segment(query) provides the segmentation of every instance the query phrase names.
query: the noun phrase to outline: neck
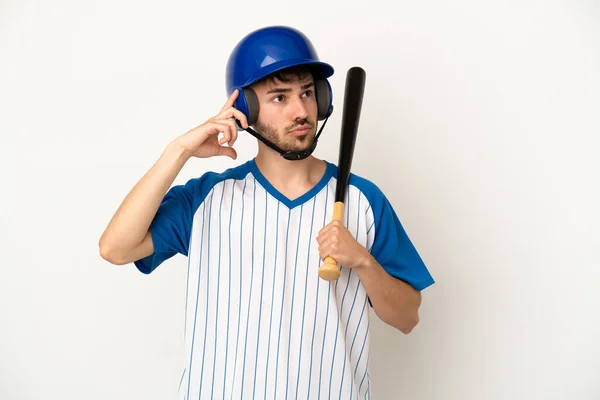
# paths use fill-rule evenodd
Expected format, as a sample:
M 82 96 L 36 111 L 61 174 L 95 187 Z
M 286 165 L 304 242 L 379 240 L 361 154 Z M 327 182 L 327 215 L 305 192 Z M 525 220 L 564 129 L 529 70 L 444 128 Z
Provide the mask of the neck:
M 326 167 L 326 163 L 322 160 L 316 158 L 312 155 L 302 160 L 286 160 L 278 153 L 259 142 L 259 151 L 255 159 L 256 164 L 260 171 L 271 184 L 278 189 L 291 195 L 300 195 L 314 186 L 322 177 L 325 172 Z

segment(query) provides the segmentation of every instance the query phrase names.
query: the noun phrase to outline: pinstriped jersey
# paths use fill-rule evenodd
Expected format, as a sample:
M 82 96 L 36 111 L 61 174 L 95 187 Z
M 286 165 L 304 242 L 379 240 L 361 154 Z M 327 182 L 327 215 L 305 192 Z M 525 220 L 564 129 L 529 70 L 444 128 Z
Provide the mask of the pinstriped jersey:
M 151 225 L 155 253 L 134 263 L 141 272 L 149 274 L 163 262 L 177 253 L 187 256 L 186 304 L 184 330 L 186 355 L 179 387 L 179 399 L 330 399 L 370 399 L 371 383 L 369 372 L 370 328 L 368 296 L 355 271 L 342 267 L 339 279 L 327 282 L 318 277 L 318 269 L 321 264 L 316 237 L 321 229 L 332 220 L 338 167 L 328 162 L 324 176 L 312 189 L 297 199 L 290 200 L 275 189 L 260 172 L 254 159 L 220 173 L 210 172 L 170 189 L 165 196 Z M 420 290 L 435 282 L 402 226 L 389 201 L 374 183 L 351 173 L 345 201 L 343 223 L 357 241 L 369 251 L 388 273 Z

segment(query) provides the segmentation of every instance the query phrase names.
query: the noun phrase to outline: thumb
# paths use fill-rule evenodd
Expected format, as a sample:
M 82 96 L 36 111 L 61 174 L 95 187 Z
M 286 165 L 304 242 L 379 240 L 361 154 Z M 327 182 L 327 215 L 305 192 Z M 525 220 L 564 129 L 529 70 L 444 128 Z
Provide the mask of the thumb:
M 233 160 L 237 159 L 237 152 L 231 147 L 224 146 L 220 146 L 219 149 L 219 155 L 222 156 L 227 156 L 233 159 Z

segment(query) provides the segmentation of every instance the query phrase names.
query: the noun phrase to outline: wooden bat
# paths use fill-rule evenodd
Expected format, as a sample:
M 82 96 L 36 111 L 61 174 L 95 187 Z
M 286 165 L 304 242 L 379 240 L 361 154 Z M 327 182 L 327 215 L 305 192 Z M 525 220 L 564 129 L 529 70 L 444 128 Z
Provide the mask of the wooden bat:
M 341 125 L 341 131 L 338 166 L 338 173 L 333 216 L 334 221 L 343 221 L 344 204 L 350 173 L 358 128 L 362 106 L 366 76 L 365 71 L 361 68 L 356 66 L 349 69 L 346 76 L 346 81 L 343 110 Z M 323 279 L 329 281 L 338 279 L 340 275 L 340 269 L 337 265 L 336 260 L 330 257 L 326 257 L 324 264 L 318 270 L 319 276 Z

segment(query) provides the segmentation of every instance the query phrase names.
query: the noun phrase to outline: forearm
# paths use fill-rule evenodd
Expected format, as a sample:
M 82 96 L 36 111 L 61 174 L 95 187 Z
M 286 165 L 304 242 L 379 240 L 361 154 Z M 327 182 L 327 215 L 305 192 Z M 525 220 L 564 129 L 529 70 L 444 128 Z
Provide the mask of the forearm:
M 411 286 L 405 282 L 395 278 L 388 274 L 380 264 L 369 254 L 361 264 L 355 269 L 371 301 L 374 310 L 379 317 L 385 322 L 406 334 L 410 333 L 417 324 L 419 320 L 418 311 L 421 301 L 421 294 Z
M 100 240 L 100 247 L 102 254 L 127 252 L 140 244 L 146 235 L 164 196 L 189 158 L 180 147 L 172 141 L 165 149 L 157 161 L 132 189 L 125 198 L 109 223 Z

